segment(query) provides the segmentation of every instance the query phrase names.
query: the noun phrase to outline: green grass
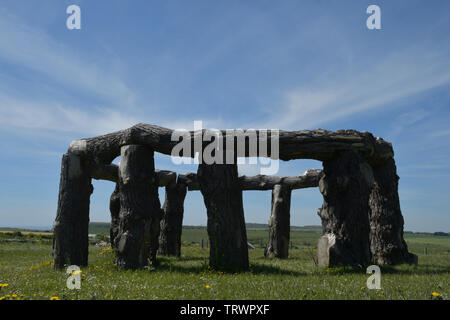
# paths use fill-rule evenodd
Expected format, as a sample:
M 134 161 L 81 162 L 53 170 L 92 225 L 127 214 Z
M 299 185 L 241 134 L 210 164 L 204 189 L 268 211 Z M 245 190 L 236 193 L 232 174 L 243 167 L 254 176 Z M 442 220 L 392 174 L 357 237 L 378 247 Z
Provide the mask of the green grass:
M 51 242 L 10 243 L 0 242 L 0 282 L 9 285 L 0 289 L 0 298 L 11 299 L 13 294 L 22 299 L 50 299 L 53 295 L 63 299 L 429 299 L 434 291 L 440 293 L 443 298 L 448 299 L 450 278 L 450 238 L 445 236 L 419 235 L 410 234 L 404 235 L 411 251 L 419 255 L 419 266 L 404 265 L 393 267 L 382 267 L 381 290 L 367 290 L 366 285 L 367 275 L 364 270 L 345 268 L 324 269 L 316 267 L 311 256 L 320 233 L 315 232 L 293 231 L 291 235 L 294 247 L 290 252 L 290 258 L 286 260 L 268 259 L 263 258 L 263 248 L 249 250 L 251 271 L 237 274 L 229 274 L 212 271 L 208 268 L 208 249 L 192 243 L 202 239 L 207 239 L 205 229 L 184 229 L 182 255 L 181 259 L 160 257 L 160 267 L 134 271 L 117 270 L 113 263 L 113 253 L 93 246 L 90 246 L 89 267 L 83 269 L 82 284 L 81 290 L 70 290 L 66 288 L 67 276 L 64 271 L 52 271 Z M 267 230 L 248 230 L 248 236 L 250 243 L 254 239 L 263 239 L 267 242 Z M 425 246 L 428 254 L 424 255 Z

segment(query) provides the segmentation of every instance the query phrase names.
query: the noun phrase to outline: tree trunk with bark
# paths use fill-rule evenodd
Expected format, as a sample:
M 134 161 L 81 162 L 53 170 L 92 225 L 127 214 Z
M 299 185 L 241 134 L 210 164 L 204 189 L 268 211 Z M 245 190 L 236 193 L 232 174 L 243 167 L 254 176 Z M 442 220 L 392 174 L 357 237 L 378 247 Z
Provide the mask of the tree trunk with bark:
M 335 132 L 319 129 L 315 130 L 284 131 L 256 130 L 256 143 L 262 143 L 267 145 L 268 156 L 274 159 L 288 160 L 295 159 L 314 159 L 322 161 L 331 159 L 336 152 L 352 150 L 360 152 L 366 159 L 371 164 L 393 157 L 392 145 L 380 138 L 375 138 L 371 133 L 352 130 L 340 130 Z M 120 153 L 121 145 L 145 145 L 160 153 L 171 155 L 173 147 L 180 142 L 172 140 L 173 130 L 154 125 L 140 123 L 130 128 L 101 136 L 73 141 L 69 147 L 69 151 L 78 154 L 102 164 L 110 164 Z M 179 156 L 195 158 L 196 152 L 200 152 L 211 142 L 202 140 L 204 130 L 186 132 L 186 143 L 192 147 L 182 151 Z M 247 133 L 224 130 L 220 130 L 224 143 L 224 150 L 234 150 L 236 155 L 237 144 L 235 140 L 245 138 Z M 244 150 L 247 157 L 259 156 L 258 151 L 249 147 L 250 139 L 245 139 Z M 270 143 L 273 134 L 279 142 L 279 155 L 272 152 Z M 200 141 L 200 149 L 194 148 L 196 140 Z M 227 145 L 227 141 L 233 141 L 234 145 Z
M 323 162 L 324 174 L 319 183 L 319 187 L 324 199 L 323 205 L 318 213 L 322 220 L 323 236 L 319 239 L 317 252 L 319 265 L 332 267 L 340 265 L 346 265 L 362 267 L 370 262 L 369 227 L 369 196 L 374 180 L 371 167 L 363 159 L 357 151 L 347 151 L 336 154 L 334 158 Z
M 182 225 L 184 209 L 184 202 L 187 191 L 187 187 L 185 184 L 172 182 L 166 186 L 165 199 L 163 207 L 164 216 L 161 222 L 161 231 L 159 239 L 159 248 L 158 253 L 162 255 L 166 255 L 180 257 L 181 251 L 181 245 Z
M 383 164 L 374 168 L 375 185 L 371 193 L 369 202 L 370 208 L 369 214 L 370 220 L 370 244 L 373 263 L 381 265 L 392 265 L 406 263 L 413 264 L 417 264 L 417 256 L 408 252 L 407 245 L 403 238 L 403 228 L 404 222 L 400 207 L 398 192 L 398 182 L 399 178 L 396 173 L 396 168 L 394 159 L 390 159 Z
M 158 195 L 158 183 L 154 167 L 154 151 L 145 146 L 133 145 L 128 145 L 121 148 L 121 159 L 119 167 L 119 181 L 120 201 L 119 228 L 115 243 L 116 249 L 116 263 L 120 268 L 127 269 L 137 269 L 148 265 L 150 259 L 152 264 L 156 264 L 156 252 L 160 227 L 160 221 L 162 217 L 162 212 Z
M 85 166 L 83 159 L 76 155 L 69 153 L 63 155 L 62 160 L 59 193 L 57 215 L 54 224 L 53 232 L 54 232 L 53 246 L 54 268 L 60 269 L 67 265 L 87 266 L 88 262 L 88 236 L 90 196 L 93 192 L 93 188 L 90 176 L 86 173 Z
M 208 220 L 207 225 L 207 229 L 210 242 L 210 267 L 216 270 L 229 271 L 243 271 L 249 269 L 247 240 L 243 206 L 242 197 L 242 191 L 239 186 L 237 168 L 237 164 L 214 164 L 208 165 L 203 163 L 199 165 L 197 177 L 207 210 Z
M 270 258 L 274 257 L 279 258 L 288 258 L 290 234 L 290 214 L 291 190 L 288 186 L 278 184 L 274 186 L 272 193 L 272 197 L 271 216 L 269 220 L 269 242 L 265 252 L 265 256 Z
M 110 198 L 110 211 L 111 217 L 110 234 L 110 238 L 111 248 L 116 248 L 116 238 L 119 232 L 120 214 L 120 193 L 119 188 L 120 188 L 118 183 L 116 183 L 115 188 Z
M 297 189 L 308 188 L 313 187 L 317 187 L 320 179 L 322 175 L 322 170 L 314 169 L 309 169 L 303 174 L 299 176 L 273 176 L 261 175 L 251 176 L 239 175 L 239 183 L 243 191 L 244 190 L 273 190 L 276 185 L 283 185 L 287 187 L 292 190 Z

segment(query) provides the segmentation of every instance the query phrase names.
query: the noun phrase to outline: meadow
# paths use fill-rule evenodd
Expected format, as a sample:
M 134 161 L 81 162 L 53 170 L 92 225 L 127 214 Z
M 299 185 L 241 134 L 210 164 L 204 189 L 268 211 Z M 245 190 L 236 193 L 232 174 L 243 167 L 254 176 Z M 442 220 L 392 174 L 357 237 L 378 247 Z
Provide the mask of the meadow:
M 204 228 L 187 227 L 183 232 L 182 256 L 178 258 L 168 257 L 159 257 L 159 267 L 133 271 L 124 271 L 116 269 L 110 247 L 102 248 L 90 245 L 89 266 L 81 270 L 81 290 L 70 290 L 65 286 L 69 275 L 62 271 L 52 271 L 51 241 L 47 235 L 21 235 L 34 242 L 0 241 L 0 300 L 55 299 L 248 299 L 428 299 L 448 299 L 450 279 L 450 237 L 430 234 L 404 234 L 410 251 L 420 256 L 418 266 L 403 265 L 392 267 L 381 267 L 381 290 L 369 290 L 366 285 L 367 275 L 364 270 L 345 267 L 335 268 L 318 268 L 315 263 L 315 246 L 320 235 L 319 230 L 292 230 L 291 235 L 292 243 L 289 260 L 264 259 L 263 253 L 268 234 L 266 229 L 248 229 L 248 239 L 256 248 L 249 250 L 250 270 L 239 274 L 231 274 L 213 271 L 208 266 L 207 234 Z M 1 233 L 0 239 L 6 239 L 9 233 Z

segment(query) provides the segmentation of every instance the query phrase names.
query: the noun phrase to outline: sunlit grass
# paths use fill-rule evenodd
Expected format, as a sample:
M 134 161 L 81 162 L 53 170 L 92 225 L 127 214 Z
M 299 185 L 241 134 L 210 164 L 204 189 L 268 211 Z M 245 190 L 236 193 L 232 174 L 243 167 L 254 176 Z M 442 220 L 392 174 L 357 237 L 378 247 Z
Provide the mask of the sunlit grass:
M 160 264 L 157 269 L 151 268 L 135 271 L 118 270 L 113 262 L 113 251 L 90 246 L 89 266 L 81 269 L 81 290 L 70 290 L 65 286 L 69 275 L 62 271 L 52 271 L 51 243 L 0 243 L 0 300 L 37 299 L 208 299 L 448 299 L 450 278 L 450 258 L 445 253 L 449 246 L 448 239 L 439 242 L 427 244 L 432 254 L 424 255 L 419 252 L 419 266 L 404 265 L 393 267 L 382 267 L 382 290 L 369 290 L 366 286 L 367 275 L 364 270 L 348 268 L 317 268 L 311 257 L 311 248 L 292 249 L 288 260 L 264 259 L 262 247 L 249 251 L 250 259 L 250 271 L 237 274 L 231 274 L 213 271 L 208 268 L 208 249 L 197 245 L 183 246 L 181 258 L 159 257 Z M 410 244 L 411 250 L 420 249 L 423 244 L 419 242 Z

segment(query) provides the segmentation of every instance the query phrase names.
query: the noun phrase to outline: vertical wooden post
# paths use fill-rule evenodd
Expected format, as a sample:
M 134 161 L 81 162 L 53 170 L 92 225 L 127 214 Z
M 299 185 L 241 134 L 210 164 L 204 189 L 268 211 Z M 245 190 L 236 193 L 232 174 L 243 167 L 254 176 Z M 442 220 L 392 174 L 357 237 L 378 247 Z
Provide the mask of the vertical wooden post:
M 187 187 L 184 183 L 174 182 L 166 186 L 165 199 L 163 207 L 164 216 L 161 222 L 161 231 L 159 239 L 159 248 L 158 253 L 164 255 L 169 255 L 179 257 L 181 253 L 181 245 L 182 225 L 184 209 L 184 202 L 187 190 Z
M 206 208 L 208 217 L 207 228 L 208 234 L 210 241 L 210 267 L 217 270 L 232 271 L 239 271 L 248 270 L 249 266 L 247 240 L 241 189 L 238 182 L 237 163 L 232 164 L 214 164 L 208 165 L 203 163 L 198 166 L 198 179 Z
M 371 168 L 356 151 L 347 151 L 336 154 L 334 158 L 323 163 L 324 175 L 320 180 L 319 187 L 324 199 L 323 205 L 318 213 L 322 220 L 323 236 L 319 239 L 317 252 L 319 266 L 328 266 L 349 265 L 362 267 L 370 262 L 368 202 L 371 189 L 373 185 L 373 174 Z
M 369 202 L 370 210 L 370 243 L 372 258 L 372 262 L 380 265 L 385 264 L 391 265 L 404 263 L 417 264 L 417 256 L 408 252 L 407 245 L 403 237 L 403 228 L 404 222 L 400 207 L 400 203 L 398 193 L 398 182 L 399 178 L 396 173 L 396 168 L 394 159 L 390 158 L 382 164 L 373 168 L 374 172 L 375 184 L 370 196 Z
M 150 259 L 152 264 L 156 264 L 156 252 L 160 227 L 160 221 L 162 217 L 162 212 L 158 195 L 158 183 L 154 168 L 154 151 L 145 146 L 135 145 L 128 145 L 121 148 L 121 157 L 119 169 L 120 213 L 119 229 L 116 238 L 116 262 L 119 267 L 125 269 L 133 269 L 140 268 L 149 264 Z
M 53 230 L 54 234 L 53 245 L 54 269 L 60 269 L 67 265 L 87 266 L 88 262 L 88 237 L 89 215 L 90 196 L 93 192 L 93 188 L 90 177 L 85 170 L 83 160 L 78 156 L 71 153 L 63 154 L 62 161 L 57 213 Z
M 110 212 L 111 216 L 110 233 L 110 238 L 111 248 L 116 248 L 116 238 L 119 232 L 120 214 L 120 200 L 119 183 L 116 183 L 115 188 L 110 198 Z
M 290 214 L 291 192 L 290 188 L 281 184 L 276 184 L 272 192 L 271 216 L 269 220 L 269 243 L 265 252 L 267 257 L 288 258 L 290 235 Z

